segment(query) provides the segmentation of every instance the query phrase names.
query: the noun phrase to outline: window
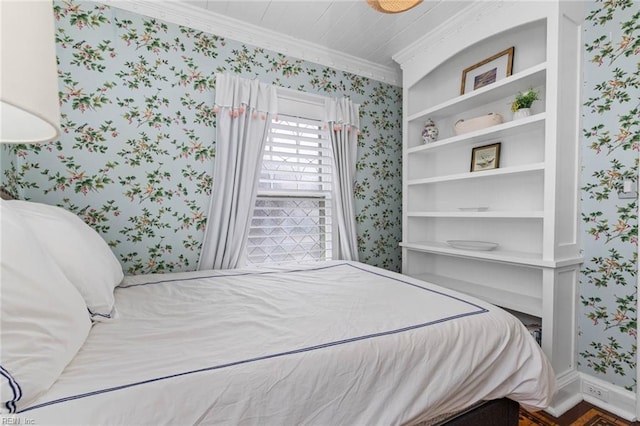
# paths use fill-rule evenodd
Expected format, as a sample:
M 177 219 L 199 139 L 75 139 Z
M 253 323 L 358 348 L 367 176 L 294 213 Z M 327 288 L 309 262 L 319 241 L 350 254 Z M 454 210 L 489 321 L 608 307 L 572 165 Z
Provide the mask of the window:
M 273 263 L 286 261 L 327 260 L 332 259 L 332 239 L 333 233 L 331 186 L 332 175 L 331 166 L 331 152 L 327 133 L 321 121 L 284 115 L 279 115 L 279 121 L 272 121 L 264 154 L 257 198 L 247 244 L 247 264 Z

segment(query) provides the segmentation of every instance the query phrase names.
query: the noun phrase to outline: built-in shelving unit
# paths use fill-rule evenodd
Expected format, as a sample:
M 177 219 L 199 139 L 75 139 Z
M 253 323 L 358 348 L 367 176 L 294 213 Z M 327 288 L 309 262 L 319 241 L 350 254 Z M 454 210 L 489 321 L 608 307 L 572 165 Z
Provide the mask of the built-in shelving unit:
M 404 71 L 403 173 L 403 273 L 480 298 L 542 324 L 542 346 L 558 376 L 560 388 L 550 412 L 560 414 L 574 404 L 576 367 L 575 334 L 576 278 L 582 261 L 580 253 L 578 206 L 580 87 L 574 76 L 581 66 L 579 53 L 582 11 L 574 2 L 482 2 L 477 11 L 470 10 L 465 22 L 463 18 L 395 56 Z M 512 75 L 460 96 L 459 90 L 462 70 L 513 45 L 515 49 Z M 497 169 L 470 172 L 472 148 L 500 142 L 500 164 Z M 510 106 L 516 94 L 531 88 L 540 91 L 542 100 L 535 102 L 532 116 L 513 121 Z M 468 119 L 489 113 L 500 114 L 504 118 L 501 124 L 460 135 L 454 134 L 453 125 L 460 119 Z M 452 239 L 498 243 L 495 250 L 468 250 L 448 244 Z M 427 118 L 433 120 L 441 132 L 437 142 L 424 143 L 420 134 Z

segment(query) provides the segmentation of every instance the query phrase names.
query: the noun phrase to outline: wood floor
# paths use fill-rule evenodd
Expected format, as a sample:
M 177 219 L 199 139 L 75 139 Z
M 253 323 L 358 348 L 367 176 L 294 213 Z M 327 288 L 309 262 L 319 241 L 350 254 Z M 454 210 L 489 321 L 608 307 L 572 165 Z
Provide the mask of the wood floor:
M 589 403 L 583 401 L 573 408 L 558 418 L 553 417 L 544 412 L 538 413 L 561 426 L 570 426 L 574 424 L 574 422 L 590 410 L 594 408 L 614 419 L 616 425 L 625 426 L 640 426 L 640 422 L 629 422 L 613 414 L 600 409 Z

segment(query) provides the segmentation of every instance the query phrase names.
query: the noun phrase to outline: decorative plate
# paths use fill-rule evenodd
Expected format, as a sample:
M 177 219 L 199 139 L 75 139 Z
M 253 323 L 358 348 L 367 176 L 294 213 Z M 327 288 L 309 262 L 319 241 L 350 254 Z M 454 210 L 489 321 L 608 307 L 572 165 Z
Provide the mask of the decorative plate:
M 458 240 L 447 240 L 446 243 L 455 248 L 469 250 L 488 251 L 493 250 L 499 246 L 499 244 L 491 242 L 480 241 Z

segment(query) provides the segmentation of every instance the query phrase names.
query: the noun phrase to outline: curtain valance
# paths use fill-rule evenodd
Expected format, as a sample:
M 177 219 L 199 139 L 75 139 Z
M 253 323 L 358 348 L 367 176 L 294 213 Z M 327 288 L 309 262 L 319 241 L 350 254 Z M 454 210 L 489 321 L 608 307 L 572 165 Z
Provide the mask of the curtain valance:
M 277 115 L 277 109 L 278 102 L 276 90 L 276 86 L 259 82 L 257 79 L 250 80 L 242 78 L 236 75 L 221 73 L 216 74 L 216 88 L 214 113 L 219 113 L 221 108 L 228 109 L 228 114 L 236 117 L 245 113 L 250 112 L 253 118 L 257 118 L 266 119 L 266 114 Z
M 324 121 L 334 127 L 334 130 L 340 130 L 340 127 L 347 127 L 348 130 L 354 129 L 359 131 L 360 127 L 359 109 L 359 105 L 351 102 L 349 98 L 344 97 L 342 98 L 325 98 L 325 114 Z

